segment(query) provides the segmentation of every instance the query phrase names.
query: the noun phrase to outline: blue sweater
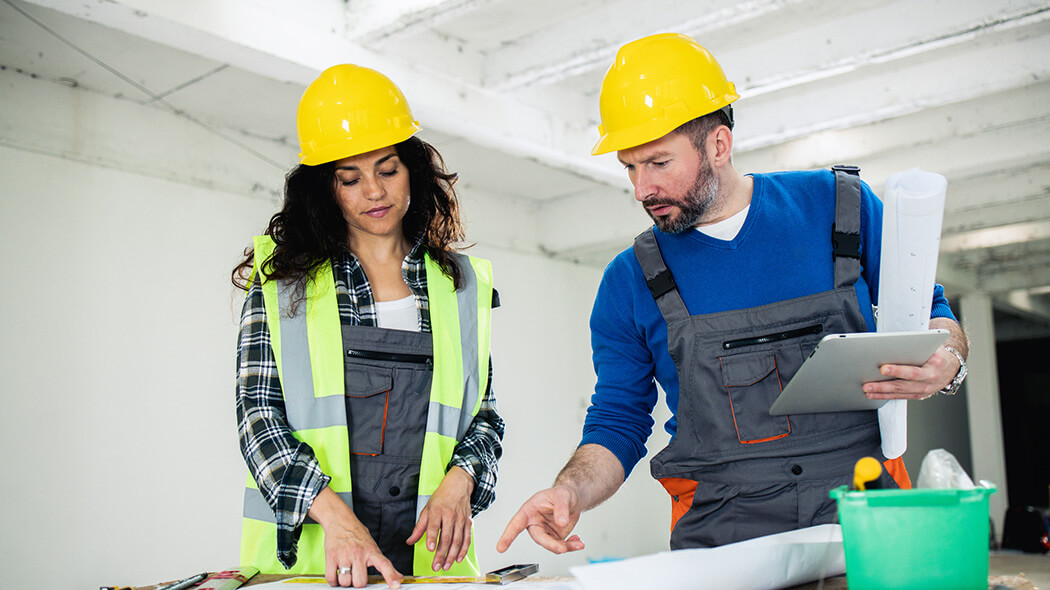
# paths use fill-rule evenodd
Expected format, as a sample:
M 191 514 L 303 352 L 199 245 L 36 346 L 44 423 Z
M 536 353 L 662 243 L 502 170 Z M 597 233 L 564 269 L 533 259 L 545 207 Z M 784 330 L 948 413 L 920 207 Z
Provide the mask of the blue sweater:
M 738 235 L 731 241 L 718 240 L 692 229 L 675 236 L 656 230 L 656 240 L 690 313 L 696 315 L 754 307 L 834 289 L 831 235 L 835 206 L 833 173 L 828 170 L 755 174 L 750 210 Z M 585 422 L 581 444 L 595 443 L 610 449 L 622 463 L 627 476 L 646 452 L 645 444 L 654 424 L 651 413 L 657 401 L 656 381 L 663 388 L 672 417 L 664 427 L 674 437 L 679 393 L 678 374 L 668 351 L 666 324 L 647 287 L 632 248 L 621 252 L 606 268 L 590 318 L 593 358 L 597 381 Z M 861 230 L 862 274 L 855 287 L 859 304 L 870 330 L 876 329 L 871 306 L 877 301 L 883 206 L 865 183 L 861 201 Z M 935 286 L 931 317 L 954 317 L 940 285 Z

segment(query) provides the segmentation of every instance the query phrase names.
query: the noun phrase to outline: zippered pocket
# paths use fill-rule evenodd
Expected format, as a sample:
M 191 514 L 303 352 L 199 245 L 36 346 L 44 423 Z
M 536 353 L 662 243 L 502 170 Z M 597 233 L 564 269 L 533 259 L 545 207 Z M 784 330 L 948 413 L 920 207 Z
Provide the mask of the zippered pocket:
M 346 349 L 347 362 L 351 364 L 355 361 L 376 361 L 400 363 L 403 367 L 390 369 L 393 374 L 405 372 L 415 374 L 422 370 L 428 377 L 423 379 L 415 389 L 415 394 L 425 394 L 429 392 L 430 378 L 434 369 L 434 363 L 432 355 L 394 352 L 387 352 L 370 350 Z M 405 365 L 419 365 L 419 368 L 403 366 Z
M 378 361 L 396 362 L 416 364 L 423 364 L 430 368 L 433 366 L 433 358 L 429 355 L 402 353 L 393 353 L 374 351 L 368 351 L 352 349 L 347 349 L 346 356 L 352 359 L 360 359 Z
M 823 331 L 823 324 L 816 324 L 810 326 L 782 332 L 767 334 L 759 336 L 733 340 L 722 342 L 722 350 L 731 350 L 745 347 L 778 342 L 810 335 L 819 334 Z

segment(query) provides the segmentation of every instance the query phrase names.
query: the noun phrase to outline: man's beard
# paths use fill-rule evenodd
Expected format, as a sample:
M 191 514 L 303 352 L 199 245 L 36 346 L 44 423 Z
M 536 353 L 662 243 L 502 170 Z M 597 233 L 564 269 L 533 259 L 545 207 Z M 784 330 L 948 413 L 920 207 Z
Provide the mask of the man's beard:
M 703 157 L 700 168 L 692 185 L 682 200 L 653 198 L 644 202 L 646 212 L 654 222 L 657 228 L 665 233 L 674 234 L 679 234 L 695 226 L 709 210 L 718 195 L 719 189 L 719 184 L 708 161 Z M 678 209 L 677 213 L 659 217 L 654 215 L 649 207 L 655 205 L 671 205 Z

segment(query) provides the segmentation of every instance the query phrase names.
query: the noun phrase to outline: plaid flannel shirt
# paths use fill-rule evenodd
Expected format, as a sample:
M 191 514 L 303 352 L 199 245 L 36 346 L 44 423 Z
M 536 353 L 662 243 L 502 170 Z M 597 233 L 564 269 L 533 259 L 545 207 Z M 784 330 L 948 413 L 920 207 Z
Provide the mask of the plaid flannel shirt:
M 272 349 L 261 285 L 256 279 L 249 287 L 242 310 L 238 345 L 236 407 L 241 451 L 260 490 L 274 512 L 277 526 L 277 550 L 280 561 L 288 568 L 295 564 L 300 530 L 312 503 L 331 478 L 322 472 L 311 448 L 294 438 L 287 423 L 281 386 Z M 492 370 L 490 361 L 488 386 L 484 392 L 478 413 L 456 448 L 449 466 L 460 466 L 474 477 L 475 488 L 471 498 L 472 515 L 476 515 L 493 501 L 504 426 L 491 388 Z M 377 319 L 372 291 L 363 269 L 355 257 L 348 252 L 332 261 L 341 323 L 376 327 Z M 429 333 L 431 329 L 423 248 L 417 244 L 402 263 L 403 275 L 417 302 L 420 332 Z

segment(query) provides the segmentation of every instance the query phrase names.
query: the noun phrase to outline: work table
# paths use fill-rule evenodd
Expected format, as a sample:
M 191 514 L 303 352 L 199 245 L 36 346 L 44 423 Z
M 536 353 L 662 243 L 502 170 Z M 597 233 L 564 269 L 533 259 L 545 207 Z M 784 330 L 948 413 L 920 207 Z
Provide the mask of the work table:
M 992 552 L 989 561 L 989 580 L 996 579 L 1000 582 L 999 590 L 1006 588 L 1010 590 L 1050 590 L 1050 555 L 1030 554 L 1015 552 Z M 793 587 L 788 590 L 847 590 L 848 586 L 845 575 L 824 580 L 823 585 L 815 582 Z M 244 588 L 297 576 L 282 574 L 260 574 L 255 576 L 240 588 Z M 570 582 L 572 577 L 557 577 L 532 576 L 514 584 L 523 586 L 523 590 L 528 590 L 528 582 Z M 1032 586 L 1017 583 L 1017 578 L 1022 573 Z M 136 587 L 136 590 L 154 590 L 157 586 Z

